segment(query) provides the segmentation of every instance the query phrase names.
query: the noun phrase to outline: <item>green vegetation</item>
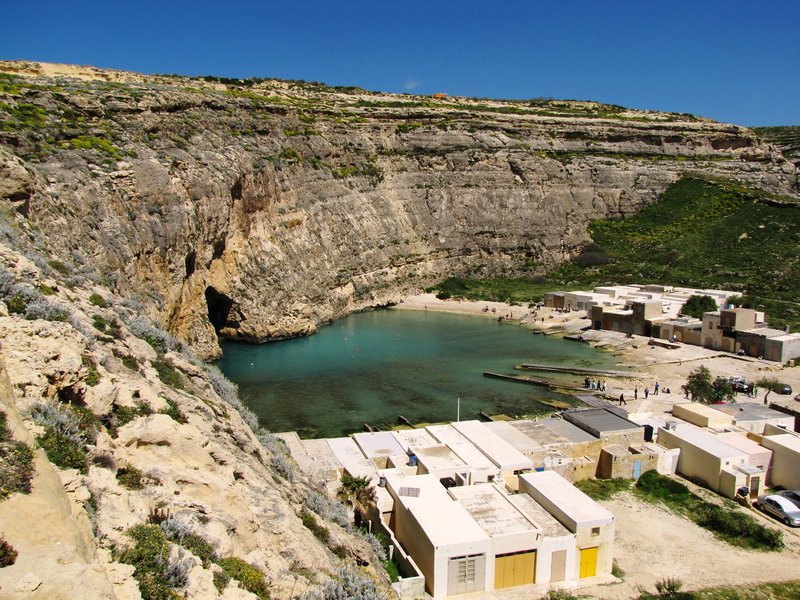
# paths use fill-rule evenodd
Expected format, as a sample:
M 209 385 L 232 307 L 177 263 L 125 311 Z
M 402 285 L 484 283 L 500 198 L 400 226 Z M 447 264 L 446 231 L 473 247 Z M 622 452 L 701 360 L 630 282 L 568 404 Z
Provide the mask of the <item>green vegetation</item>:
M 669 578 L 656 583 L 656 592 L 654 593 L 642 590 L 636 600 L 766 600 L 794 600 L 800 596 L 800 581 L 795 581 L 759 584 L 750 584 L 746 586 L 726 587 L 718 587 L 689 591 L 682 591 L 682 582 L 678 579 Z
M 729 381 L 723 377 L 717 377 L 712 382 L 712 377 L 711 373 L 707 367 L 702 365 L 691 371 L 687 378 L 687 383 L 681 386 L 682 391 L 690 396 L 692 401 L 702 402 L 707 404 L 732 402 L 735 396 L 735 391 Z
M 612 479 L 590 479 L 576 482 L 575 486 L 594 500 L 608 500 L 618 493 L 629 490 L 632 484 L 632 480 L 618 478 Z
M 655 471 L 648 471 L 641 476 L 635 487 L 635 493 L 645 501 L 663 504 L 676 513 L 690 519 L 698 525 L 712 532 L 718 537 L 732 545 L 747 549 L 778 551 L 784 547 L 783 537 L 782 533 L 759 524 L 752 516 L 736 510 L 736 505 L 732 503 L 728 506 L 722 507 L 707 501 L 692 493 L 687 486 L 669 477 L 660 474 Z
M 758 379 L 755 383 L 756 386 L 767 391 L 766 392 L 764 397 L 765 403 L 768 397 L 771 392 L 775 392 L 780 393 L 786 385 L 778 381 L 778 379 L 773 376 L 766 376 Z
M 330 533 L 328 529 L 317 522 L 316 518 L 311 512 L 304 511 L 299 515 L 304 526 L 310 530 L 314 535 L 318 539 L 324 543 L 327 543 L 330 539 Z
M 183 389 L 183 381 L 179 372 L 170 364 L 166 360 L 159 358 L 151 363 L 158 375 L 160 380 L 167 385 L 168 385 L 178 389 Z
M 140 470 L 132 466 L 129 465 L 124 467 L 119 468 L 116 474 L 117 481 L 124 487 L 130 490 L 139 490 L 144 488 L 144 475 Z
M 115 160 L 119 160 L 123 157 L 121 151 L 109 140 L 95 136 L 86 136 L 82 135 L 71 139 L 63 147 L 79 150 L 93 150 L 108 155 Z
M 594 221 L 589 228 L 593 241 L 591 254 L 595 257 L 608 256 L 608 263 L 581 265 L 581 259 L 566 264 L 545 276 L 506 278 L 451 278 L 437 285 L 434 289 L 448 291 L 452 296 L 480 300 L 512 300 L 522 303 L 539 301 L 544 291 L 582 289 L 607 284 L 647 283 L 730 289 L 742 295 L 742 305 L 766 311 L 770 326 L 800 328 L 800 229 L 800 206 L 788 198 L 780 198 L 724 181 L 687 177 L 671 185 L 656 203 L 627 219 Z M 519 271 L 531 270 L 530 260 L 520 263 Z
M 246 590 L 254 594 L 259 598 L 263 600 L 268 600 L 270 596 L 269 590 L 263 572 L 259 569 L 236 557 L 230 557 L 220 560 L 218 564 L 228 576 L 239 581 Z
M 705 312 L 712 312 L 718 310 L 718 307 L 715 300 L 711 296 L 705 295 L 692 295 L 686 301 L 681 310 L 681 314 L 691 316 L 701 320 Z
M 19 103 L 15 107 L 0 101 L 0 113 L 5 113 L 8 117 L 6 120 L 0 121 L 0 131 L 17 131 L 44 128 L 47 124 L 47 113 L 44 108 L 28 103 Z
M 40 446 L 45 452 L 49 460 L 55 465 L 65 469 L 74 468 L 84 475 L 88 472 L 88 462 L 85 449 L 69 436 L 58 431 L 53 426 L 46 426 L 43 435 L 36 437 Z
M 14 493 L 21 493 L 28 494 L 31 490 L 31 483 L 34 473 L 33 450 L 22 442 L 13 440 L 8 429 L 6 412 L 0 411 L 0 502 Z
M 186 423 L 187 421 L 185 416 L 179 408 L 174 400 L 166 399 L 167 408 L 160 411 L 161 414 L 165 414 L 169 416 L 174 420 L 179 423 Z
M 793 158 L 800 156 L 800 126 L 777 126 L 775 127 L 756 127 L 752 128 L 761 138 L 778 146 L 786 157 Z
M 490 301 L 507 302 L 511 304 L 525 304 L 533 302 L 540 302 L 546 292 L 554 290 L 554 282 L 541 278 L 526 278 L 522 277 L 508 278 L 479 278 L 451 277 L 425 291 L 432 292 L 436 290 L 450 295 L 448 297 Z M 569 289 L 577 289 L 573 284 Z M 557 289 L 565 289 L 563 286 Z
M 93 387 L 99 384 L 100 378 L 99 372 L 97 370 L 97 366 L 93 360 L 89 356 L 84 356 L 82 359 L 82 363 L 87 372 L 84 381 L 87 386 Z
M 170 600 L 182 597 L 173 591 L 176 582 L 171 581 L 168 575 L 169 561 L 169 543 L 163 531 L 157 525 L 136 525 L 127 531 L 127 535 L 133 540 L 133 545 L 120 553 L 117 560 L 135 567 L 134 576 L 139 583 L 139 589 L 144 600 Z
M 108 303 L 103 297 L 96 293 L 92 293 L 88 300 L 94 305 L 100 308 L 108 308 Z
M 70 271 L 68 267 L 61 261 L 56 259 L 48 261 L 48 265 L 55 271 L 63 275 L 69 275 Z

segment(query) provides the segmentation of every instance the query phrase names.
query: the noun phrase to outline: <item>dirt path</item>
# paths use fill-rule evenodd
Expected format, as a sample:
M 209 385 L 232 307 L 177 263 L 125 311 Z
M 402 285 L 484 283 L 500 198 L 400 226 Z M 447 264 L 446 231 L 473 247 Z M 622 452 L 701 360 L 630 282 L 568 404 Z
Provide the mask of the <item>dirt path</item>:
M 787 548 L 780 552 L 763 552 L 742 550 L 725 543 L 687 519 L 676 515 L 664 508 L 644 503 L 627 491 L 601 503 L 617 517 L 617 526 L 614 555 L 619 566 L 625 573 L 622 584 L 584 588 L 577 590 L 594 598 L 614 600 L 636 597 L 639 586 L 653 592 L 656 581 L 670 577 L 682 579 L 686 590 L 713 586 L 734 585 L 796 579 L 800 571 L 800 554 L 796 536 L 788 530 L 784 535 Z

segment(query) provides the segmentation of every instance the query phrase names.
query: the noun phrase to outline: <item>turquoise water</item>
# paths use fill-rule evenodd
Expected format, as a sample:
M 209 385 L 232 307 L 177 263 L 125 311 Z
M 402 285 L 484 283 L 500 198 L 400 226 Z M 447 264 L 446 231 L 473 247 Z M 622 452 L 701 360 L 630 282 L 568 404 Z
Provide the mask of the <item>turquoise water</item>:
M 565 396 L 537 387 L 482 377 L 484 370 L 512 374 L 514 365 L 525 362 L 605 368 L 615 367 L 614 357 L 587 345 L 535 334 L 521 326 L 486 318 L 430 312 L 387 309 L 358 314 L 343 318 L 307 337 L 260 345 L 223 342 L 224 357 L 216 364 L 238 386 L 243 400 L 258 415 L 262 425 L 273 431 L 296 430 L 303 437 L 335 437 L 364 429 L 364 423 L 383 428 L 393 425 L 401 414 L 415 423 L 456 420 L 459 397 L 462 420 L 476 418 L 480 409 L 490 414 L 502 413 L 514 416 L 552 411 L 536 399 L 570 400 Z

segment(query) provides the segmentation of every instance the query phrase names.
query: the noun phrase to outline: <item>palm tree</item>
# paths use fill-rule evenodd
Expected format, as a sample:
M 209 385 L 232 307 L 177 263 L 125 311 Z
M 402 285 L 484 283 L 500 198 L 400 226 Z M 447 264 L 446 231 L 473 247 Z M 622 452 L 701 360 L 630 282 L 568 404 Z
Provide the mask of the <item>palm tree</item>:
M 341 501 L 351 506 L 354 512 L 354 521 L 356 526 L 360 526 L 364 521 L 375 503 L 376 498 L 376 494 L 374 486 L 370 485 L 370 480 L 367 476 L 354 477 L 345 473 L 341 478 L 341 485 L 337 493 L 337 498 Z

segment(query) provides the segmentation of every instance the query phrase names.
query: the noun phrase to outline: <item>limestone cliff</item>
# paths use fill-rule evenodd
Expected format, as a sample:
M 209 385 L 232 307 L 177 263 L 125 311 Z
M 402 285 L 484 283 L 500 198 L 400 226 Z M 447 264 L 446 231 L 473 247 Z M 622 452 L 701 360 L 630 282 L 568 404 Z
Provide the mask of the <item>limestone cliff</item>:
M 359 309 L 388 303 L 449 273 L 538 273 L 564 260 L 587 241 L 586 225 L 592 219 L 627 215 L 639 210 L 684 173 L 701 170 L 779 194 L 797 194 L 797 169 L 749 130 L 687 115 L 634 111 L 598 103 L 537 100 L 515 102 L 368 93 L 363 90 L 275 80 L 237 81 L 144 75 L 37 63 L 3 62 L 0 83 L 0 188 L 8 235 L 24 236 L 44 254 L 56 257 L 70 274 L 104 282 L 115 295 L 139 299 L 144 310 L 204 357 L 218 356 L 217 334 L 256 342 L 311 333 L 319 324 Z
M 15 548 L 16 561 L 8 567 L 0 560 L 0 598 L 115 599 L 165 598 L 165 588 L 192 599 L 305 598 L 344 562 L 364 566 L 366 580 L 384 595 L 388 582 L 370 541 L 349 527 L 346 511 L 294 470 L 287 451 L 275 436 L 259 429 L 254 415 L 239 403 L 233 385 L 181 348 L 181 344 L 143 319 L 136 307 L 112 297 L 106 289 L 67 282 L 0 243 L 0 387 L 1 439 L 10 432 L 15 440 L 35 449 L 30 491 L 7 488 L 16 477 L 0 478 L 0 539 Z M 131 533 L 144 526 L 158 535 L 164 550 L 146 559 L 149 546 L 135 547 Z M 263 580 L 260 589 L 231 565 L 253 565 Z M 0 446 L 0 475 L 15 472 L 9 458 Z

